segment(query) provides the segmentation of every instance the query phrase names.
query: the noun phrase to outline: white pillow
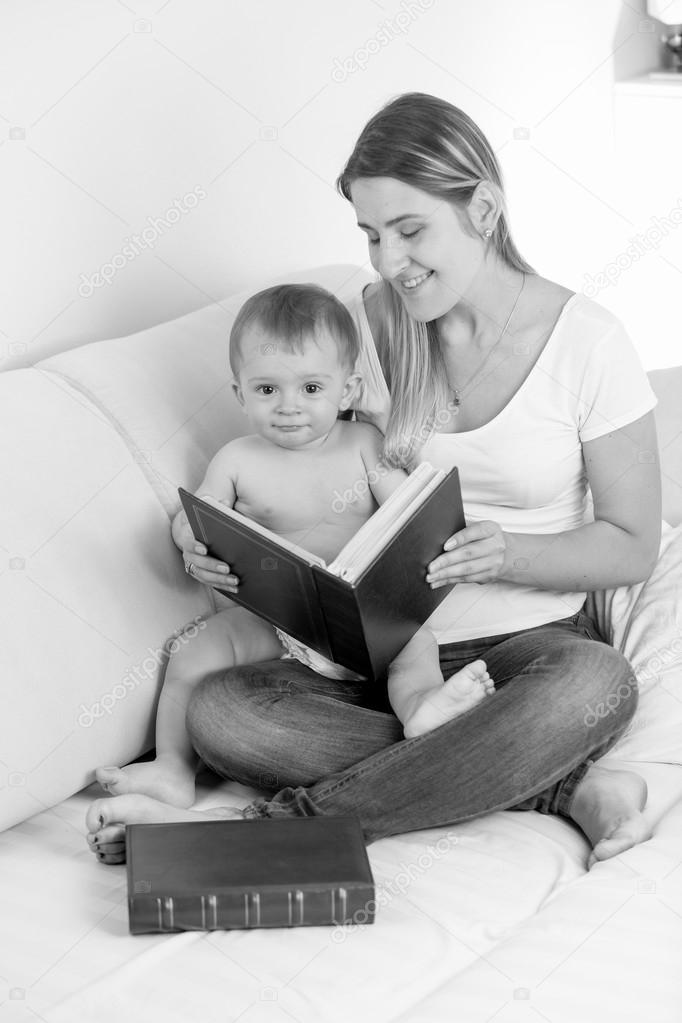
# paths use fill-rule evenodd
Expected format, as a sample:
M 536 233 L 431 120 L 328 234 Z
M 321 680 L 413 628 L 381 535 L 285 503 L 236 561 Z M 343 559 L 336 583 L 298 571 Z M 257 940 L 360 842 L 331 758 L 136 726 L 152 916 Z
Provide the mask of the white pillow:
M 650 576 L 645 582 L 590 594 L 588 605 L 606 639 L 631 662 L 639 684 L 640 702 L 633 721 L 625 734 L 605 756 L 610 759 L 645 762 L 682 764 L 682 525 L 673 528 L 664 523 L 659 558 Z

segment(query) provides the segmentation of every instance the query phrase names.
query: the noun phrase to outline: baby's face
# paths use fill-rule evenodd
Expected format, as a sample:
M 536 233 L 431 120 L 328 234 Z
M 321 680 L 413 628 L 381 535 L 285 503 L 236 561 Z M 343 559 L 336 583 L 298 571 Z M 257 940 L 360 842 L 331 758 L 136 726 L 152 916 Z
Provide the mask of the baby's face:
M 337 344 L 325 331 L 319 331 L 316 340 L 307 341 L 301 351 L 292 351 L 263 332 L 261 328 L 254 327 L 243 334 L 241 345 L 241 367 L 235 389 L 255 432 L 281 447 L 299 450 L 317 446 L 324 441 L 334 425 L 339 410 L 348 407 L 355 392 L 357 379 L 348 368 L 340 365 Z

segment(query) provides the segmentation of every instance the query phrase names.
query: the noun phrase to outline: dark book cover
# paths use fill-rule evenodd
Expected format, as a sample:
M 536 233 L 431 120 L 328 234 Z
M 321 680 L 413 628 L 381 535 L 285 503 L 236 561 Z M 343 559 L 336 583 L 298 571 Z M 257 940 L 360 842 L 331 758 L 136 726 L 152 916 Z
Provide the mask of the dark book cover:
M 129 926 L 131 934 L 193 930 L 336 925 L 373 922 L 376 904 L 374 883 L 359 822 L 355 817 L 313 817 L 305 818 L 199 821 L 165 824 L 135 824 L 126 826 L 126 844 Z
M 180 497 L 195 537 L 206 545 L 210 554 L 228 563 L 240 582 L 237 592 L 225 594 L 326 657 L 372 680 L 382 678 L 389 664 L 452 589 L 451 585 L 433 589 L 424 581 L 428 564 L 441 553 L 445 539 L 465 526 L 458 472 L 452 468 L 353 584 L 295 554 L 268 537 L 180 487 Z

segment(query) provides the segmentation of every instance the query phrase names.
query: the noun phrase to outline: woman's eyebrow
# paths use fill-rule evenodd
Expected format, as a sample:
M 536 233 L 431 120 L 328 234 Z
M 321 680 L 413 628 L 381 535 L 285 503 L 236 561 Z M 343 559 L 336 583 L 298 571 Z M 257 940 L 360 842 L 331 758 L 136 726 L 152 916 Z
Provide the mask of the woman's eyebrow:
M 421 214 L 412 213 L 407 213 L 390 220 L 385 223 L 384 227 L 390 227 L 406 219 L 418 218 L 424 215 Z M 375 230 L 371 226 L 358 221 L 358 227 L 370 230 Z

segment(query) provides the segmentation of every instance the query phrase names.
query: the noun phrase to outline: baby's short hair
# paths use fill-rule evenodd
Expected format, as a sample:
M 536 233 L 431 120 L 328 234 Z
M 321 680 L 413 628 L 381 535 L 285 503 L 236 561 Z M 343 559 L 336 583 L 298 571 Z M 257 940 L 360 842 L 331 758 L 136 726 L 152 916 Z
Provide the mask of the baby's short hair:
M 307 341 L 314 340 L 319 329 L 325 328 L 336 343 L 340 364 L 352 371 L 359 356 L 360 342 L 353 318 L 343 303 L 327 290 L 314 284 L 282 284 L 265 289 L 251 296 L 242 306 L 237 315 L 230 334 L 229 347 L 230 365 L 234 376 L 238 377 L 242 359 L 241 341 L 245 331 L 258 325 L 275 344 L 285 346 L 289 351 L 300 352 Z

